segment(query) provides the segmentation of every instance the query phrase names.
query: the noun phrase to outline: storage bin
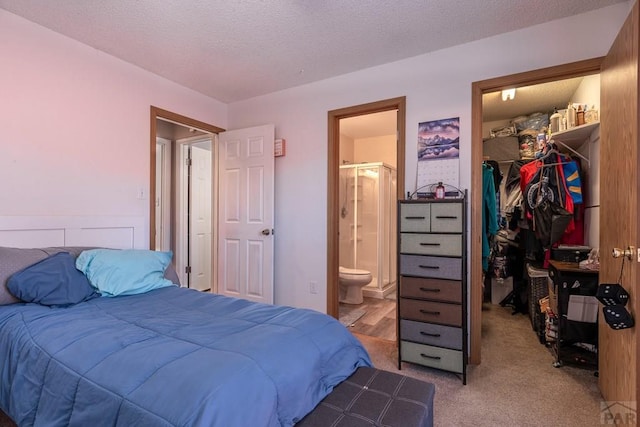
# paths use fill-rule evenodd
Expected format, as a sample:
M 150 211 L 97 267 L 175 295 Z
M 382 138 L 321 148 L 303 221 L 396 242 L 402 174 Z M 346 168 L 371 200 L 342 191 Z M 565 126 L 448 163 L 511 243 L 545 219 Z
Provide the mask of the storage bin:
M 535 323 L 533 326 L 539 341 L 542 345 L 546 343 L 546 314 L 548 307 L 548 297 L 544 297 L 546 298 L 541 299 L 539 303 L 536 303 L 536 312 L 534 317 Z
M 543 298 L 549 295 L 548 290 L 548 284 L 547 284 L 549 275 L 547 270 L 534 267 L 527 263 L 527 275 L 528 279 L 527 283 L 528 309 L 531 323 L 534 330 L 537 330 L 537 325 L 539 325 L 539 317 L 542 316 L 536 308 L 536 304 Z

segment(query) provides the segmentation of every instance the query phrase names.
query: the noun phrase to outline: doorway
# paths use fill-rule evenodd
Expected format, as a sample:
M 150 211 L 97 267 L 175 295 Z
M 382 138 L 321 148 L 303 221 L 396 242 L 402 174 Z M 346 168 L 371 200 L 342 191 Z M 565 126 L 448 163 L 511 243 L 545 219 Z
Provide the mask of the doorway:
M 342 160 L 348 160 L 348 156 L 344 152 L 346 144 L 341 146 L 341 122 L 346 119 L 351 119 L 381 113 L 391 114 L 395 115 L 396 131 L 394 147 L 396 160 L 395 171 L 396 176 L 395 191 L 391 210 L 395 212 L 395 202 L 404 190 L 406 97 L 402 97 L 330 111 L 328 115 L 328 223 L 328 232 L 327 249 L 328 253 L 327 268 L 327 313 L 338 319 L 340 310 L 339 295 L 340 240 L 341 236 L 340 227 L 341 214 L 343 210 L 344 190 L 341 198 L 340 173 Z M 346 172 L 343 172 L 342 185 L 346 185 Z M 380 289 L 380 296 L 384 297 L 384 282 Z M 371 160 L 362 158 L 358 160 L 358 163 Z M 393 261 L 394 272 L 397 258 Z M 350 168 L 343 168 L 344 171 Z M 378 166 L 384 168 L 384 165 Z
M 162 109 L 151 107 L 150 198 L 150 250 L 171 250 L 175 254 L 173 262 L 181 282 L 182 286 L 202 290 L 212 290 L 215 283 L 212 277 L 215 264 L 215 247 L 212 237 L 213 227 L 215 223 L 215 207 L 213 193 L 213 163 L 215 148 L 213 141 L 214 135 L 224 130 Z
M 339 246 L 339 320 L 354 332 L 369 336 L 396 341 L 396 241 L 397 161 L 396 156 L 397 136 L 397 109 L 342 119 L 340 125 L 339 197 L 340 201 Z
M 469 364 L 481 364 L 481 337 L 482 321 L 483 283 L 481 247 L 482 190 L 483 136 L 483 94 L 499 91 L 505 89 L 523 87 L 565 79 L 599 73 L 602 61 L 602 57 L 588 60 L 481 81 L 472 83 L 472 140 L 471 191 L 471 273 L 470 308 L 470 341 Z
M 214 203 L 214 189 L 215 178 L 213 166 L 215 158 L 214 154 L 213 135 L 204 135 L 176 140 L 179 155 L 176 164 L 177 180 L 176 203 L 176 269 L 181 277 L 181 282 L 184 286 L 201 291 L 210 291 L 213 283 L 212 276 L 213 244 L 212 239 Z

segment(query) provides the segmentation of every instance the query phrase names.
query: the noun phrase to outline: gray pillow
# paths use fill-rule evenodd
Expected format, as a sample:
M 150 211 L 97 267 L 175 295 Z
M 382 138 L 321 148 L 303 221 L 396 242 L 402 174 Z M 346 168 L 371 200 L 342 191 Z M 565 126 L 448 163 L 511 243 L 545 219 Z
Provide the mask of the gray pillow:
M 175 269 L 172 263 L 170 262 L 167 267 L 164 273 L 164 277 L 180 287 L 181 286 L 179 278 Z
M 7 281 L 13 274 L 21 270 L 47 258 L 50 254 L 42 249 L 26 249 L 18 248 L 0 247 L 0 305 L 12 304 L 20 301 L 12 295 L 7 288 Z

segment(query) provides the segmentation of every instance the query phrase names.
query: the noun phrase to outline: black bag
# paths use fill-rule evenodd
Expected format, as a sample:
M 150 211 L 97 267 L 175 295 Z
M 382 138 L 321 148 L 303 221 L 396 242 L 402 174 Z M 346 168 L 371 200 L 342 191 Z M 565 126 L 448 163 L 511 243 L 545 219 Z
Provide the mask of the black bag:
M 533 211 L 534 231 L 543 248 L 547 249 L 561 238 L 570 223 L 573 215 L 557 203 L 548 199 L 544 199 L 535 207 Z

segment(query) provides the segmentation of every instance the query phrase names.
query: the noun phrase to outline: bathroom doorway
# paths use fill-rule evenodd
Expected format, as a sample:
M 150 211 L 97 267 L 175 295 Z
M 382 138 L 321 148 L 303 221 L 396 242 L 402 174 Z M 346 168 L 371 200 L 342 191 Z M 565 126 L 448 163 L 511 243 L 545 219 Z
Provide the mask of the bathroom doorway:
M 332 163 L 336 189 L 336 201 L 329 211 L 335 213 L 335 241 L 328 244 L 338 253 L 330 253 L 329 259 L 338 260 L 334 271 L 328 274 L 328 295 L 332 294 L 332 278 L 335 283 L 333 291 L 337 305 L 336 313 L 331 313 L 329 300 L 327 310 L 355 333 L 395 341 L 396 337 L 396 275 L 397 262 L 396 249 L 396 202 L 398 198 L 400 176 L 398 164 L 404 166 L 404 150 L 397 149 L 401 144 L 404 148 L 404 111 L 400 112 L 399 103 L 404 108 L 404 97 L 401 102 L 393 103 L 381 109 L 360 111 L 334 119 L 338 137 L 333 143 L 337 153 Z

